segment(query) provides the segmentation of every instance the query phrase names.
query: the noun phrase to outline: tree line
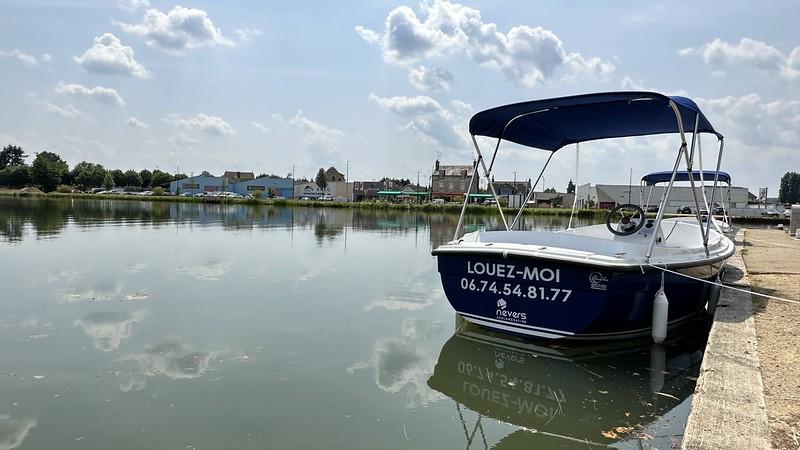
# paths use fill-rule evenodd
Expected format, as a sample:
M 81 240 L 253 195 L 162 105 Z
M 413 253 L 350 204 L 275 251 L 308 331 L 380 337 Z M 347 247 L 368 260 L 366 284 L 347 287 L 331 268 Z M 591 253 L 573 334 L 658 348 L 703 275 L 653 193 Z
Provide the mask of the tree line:
M 800 173 L 794 172 L 786 172 L 781 179 L 779 189 L 779 201 L 782 203 L 787 203 L 796 204 L 800 203 Z
M 171 181 L 187 178 L 186 174 L 172 174 L 156 169 L 151 171 L 146 169 L 139 171 L 132 170 L 108 169 L 99 164 L 82 161 L 70 169 L 67 163 L 56 153 L 45 151 L 36 153 L 31 164 L 26 164 L 27 155 L 20 146 L 9 145 L 0 150 L 0 186 L 10 188 L 18 188 L 34 186 L 45 192 L 52 192 L 62 185 L 70 186 L 82 190 L 97 188 L 111 189 L 116 188 L 167 188 Z

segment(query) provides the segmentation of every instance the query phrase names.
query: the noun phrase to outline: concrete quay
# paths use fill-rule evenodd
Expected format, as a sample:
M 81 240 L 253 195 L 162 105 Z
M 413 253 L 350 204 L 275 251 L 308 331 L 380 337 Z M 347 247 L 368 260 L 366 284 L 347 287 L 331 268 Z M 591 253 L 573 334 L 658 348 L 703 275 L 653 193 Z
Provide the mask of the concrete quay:
M 682 444 L 683 449 L 800 449 L 800 304 L 762 298 L 746 293 L 723 288 L 710 334 Z M 735 239 L 738 252 L 730 259 L 725 279 L 726 284 L 764 294 L 796 300 L 800 299 L 800 240 L 793 239 L 783 231 L 772 229 L 741 229 Z

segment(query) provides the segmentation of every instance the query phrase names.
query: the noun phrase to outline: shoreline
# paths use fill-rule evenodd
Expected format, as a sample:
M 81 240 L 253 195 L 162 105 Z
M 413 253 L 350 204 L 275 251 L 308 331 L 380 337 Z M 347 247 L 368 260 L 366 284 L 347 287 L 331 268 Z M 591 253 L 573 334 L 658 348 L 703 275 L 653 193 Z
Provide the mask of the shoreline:
M 290 199 L 267 199 L 257 200 L 253 199 L 207 198 L 167 196 L 108 195 L 102 194 L 69 193 L 30 191 L 0 190 L 0 196 L 6 197 L 58 199 L 65 198 L 92 200 L 110 200 L 156 202 L 197 203 L 234 204 L 256 206 L 325 208 L 415 211 L 438 213 L 460 214 L 463 204 L 401 203 L 368 201 L 360 202 L 340 202 Z M 788 219 L 779 217 L 732 217 L 732 224 L 788 224 Z M 525 215 L 554 216 L 570 216 L 571 208 L 525 208 Z M 467 205 L 467 214 L 480 215 L 496 213 L 496 206 Z M 578 209 L 575 217 L 604 217 L 608 210 L 598 209 Z M 502 212 L 515 214 L 519 209 L 504 207 Z M 665 213 L 664 217 L 678 217 L 681 215 Z

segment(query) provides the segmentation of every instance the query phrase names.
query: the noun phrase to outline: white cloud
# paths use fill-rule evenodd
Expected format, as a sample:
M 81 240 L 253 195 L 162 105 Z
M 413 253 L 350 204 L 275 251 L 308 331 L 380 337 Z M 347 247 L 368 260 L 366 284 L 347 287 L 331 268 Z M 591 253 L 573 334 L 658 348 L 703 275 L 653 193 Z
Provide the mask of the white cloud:
M 698 48 L 685 48 L 678 51 L 679 56 L 700 55 L 706 64 L 719 68 L 740 65 L 751 67 L 763 72 L 778 75 L 788 80 L 800 79 L 800 46 L 793 49 L 788 57 L 774 47 L 764 42 L 744 37 L 737 43 L 730 43 L 717 38 Z
M 260 30 L 253 28 L 246 27 L 244 28 L 234 30 L 234 32 L 238 37 L 241 42 L 245 43 L 250 42 L 253 38 L 262 34 Z
M 614 65 L 598 58 L 585 58 L 579 53 L 569 53 L 564 50 L 561 40 L 552 32 L 541 27 L 517 26 L 504 33 L 494 23 L 484 22 L 478 10 L 445 0 L 433 0 L 421 4 L 421 19 L 409 6 L 401 6 L 391 11 L 386 18 L 383 34 L 358 26 L 354 29 L 366 42 L 377 45 L 381 48 L 384 60 L 390 63 L 407 66 L 418 61 L 458 53 L 464 54 L 475 63 L 501 71 L 509 80 L 528 86 L 534 86 L 552 77 L 558 67 L 566 67 L 572 75 L 587 75 L 605 77 L 615 70 Z
M 150 6 L 149 0 L 118 0 L 118 6 L 122 9 L 128 12 L 135 12 L 142 8 L 145 8 Z
M 288 123 L 306 132 L 305 139 L 307 144 L 320 146 L 331 151 L 338 150 L 339 144 L 346 134 L 337 129 L 328 127 L 318 122 L 304 116 L 302 111 L 298 111 L 296 115 L 288 121 Z
M 425 92 L 448 91 L 450 87 L 449 83 L 453 81 L 453 75 L 445 69 L 437 67 L 433 67 L 429 68 L 424 66 L 420 66 L 413 69 L 409 72 L 409 82 L 418 89 Z
M 85 118 L 86 116 L 83 112 L 71 104 L 59 105 L 46 100 L 42 100 L 37 97 L 35 93 L 30 92 L 25 95 L 29 99 L 35 104 L 40 106 L 47 112 L 55 114 L 65 118 L 74 119 L 81 118 Z
M 79 57 L 74 57 L 75 61 L 87 70 L 91 72 L 105 74 L 122 74 L 142 79 L 147 79 L 151 77 L 152 73 L 134 59 L 134 52 L 131 47 L 124 46 L 118 38 L 109 32 L 94 38 L 94 45 L 85 51 L 83 55 Z
M 51 55 L 47 54 L 43 54 L 38 58 L 35 56 L 16 49 L 10 51 L 6 51 L 0 50 L 0 57 L 5 58 L 13 58 L 18 60 L 27 66 L 32 67 L 42 63 L 48 62 L 52 60 Z
M 84 117 L 84 113 L 71 104 L 59 105 L 54 104 L 48 101 L 43 101 L 42 104 L 45 110 L 48 112 L 56 114 L 66 118 L 70 118 L 71 119 Z
M 185 133 L 180 132 L 168 139 L 168 142 L 175 147 L 181 149 L 187 149 L 192 147 L 199 143 L 199 141 L 185 134 Z
M 190 117 L 184 117 L 178 114 L 170 114 L 165 117 L 164 121 L 173 125 L 179 128 L 198 130 L 213 135 L 234 135 L 236 132 L 229 123 L 220 117 L 216 116 L 210 116 L 203 113 L 200 113 Z
M 405 97 L 406 96 L 380 97 L 371 92 L 369 99 L 384 109 L 411 121 L 401 128 L 414 132 L 425 142 L 455 148 L 463 147 L 465 143 L 464 139 L 459 133 L 454 123 L 454 116 L 435 100 L 427 96 Z
M 270 129 L 261 123 L 253 121 L 249 122 L 252 126 L 252 127 L 265 133 L 270 133 L 271 131 Z
M 187 49 L 215 46 L 225 46 L 230 47 L 234 45 L 233 41 L 223 35 L 220 29 L 215 26 L 204 10 L 188 8 L 178 5 L 166 13 L 160 11 L 156 9 L 149 9 L 145 12 L 142 22 L 138 24 L 131 24 L 114 21 L 112 22 L 126 32 L 143 37 L 149 46 L 158 48 L 169 53 L 178 54 Z
M 148 129 L 149 125 L 146 123 L 140 120 L 135 117 L 131 116 L 124 123 L 129 126 L 135 128 Z
M 91 98 L 110 105 L 121 106 L 125 106 L 125 102 L 116 90 L 112 88 L 98 86 L 94 87 L 87 87 L 80 84 L 67 84 L 59 81 L 54 88 L 56 93 L 64 95 L 70 95 L 78 97 Z
M 463 101 L 457 100 L 452 100 L 451 104 L 456 112 L 462 115 L 470 115 L 473 111 L 472 105 Z

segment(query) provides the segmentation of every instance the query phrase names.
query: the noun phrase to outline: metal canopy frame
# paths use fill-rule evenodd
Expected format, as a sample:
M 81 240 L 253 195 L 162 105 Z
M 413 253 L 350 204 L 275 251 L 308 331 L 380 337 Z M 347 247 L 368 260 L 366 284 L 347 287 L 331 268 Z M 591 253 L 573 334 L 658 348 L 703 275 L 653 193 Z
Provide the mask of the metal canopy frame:
M 700 214 L 699 199 L 697 195 L 693 171 L 695 149 L 696 147 L 702 172 L 702 152 L 699 140 L 698 128 L 700 116 L 699 111 L 695 115 L 694 126 L 691 132 L 691 147 L 687 146 L 686 136 L 679 106 L 670 98 L 668 105 L 674 113 L 677 122 L 680 139 L 680 145 L 671 176 L 659 207 L 654 223 L 654 229 L 658 230 L 664 214 L 664 209 L 669 199 L 681 161 L 684 159 L 692 190 L 696 213 L 705 252 L 708 257 L 708 243 L 710 227 L 713 220 L 709 219 L 704 230 Z M 551 151 L 536 180 L 512 221 L 509 225 L 491 180 L 491 175 L 505 132 L 513 122 L 523 117 L 548 111 L 548 108 L 523 113 L 513 117 L 504 126 L 497 140 L 488 168 L 476 139 L 476 135 L 472 133 L 471 138 L 477 155 L 472 176 L 464 201 L 458 223 L 452 240 L 459 240 L 463 234 L 464 218 L 469 200 L 469 194 L 472 190 L 478 174 L 478 165 L 482 168 L 499 213 L 506 231 L 514 230 L 528 202 L 531 198 L 536 188 L 551 160 L 555 151 Z M 717 134 L 719 142 L 719 148 L 711 198 L 711 205 L 715 199 L 724 144 L 724 138 Z M 646 255 L 646 261 L 649 262 L 658 237 L 657 231 L 651 237 Z M 579 151 L 577 147 L 581 142 L 576 142 L 576 171 L 579 161 Z M 703 191 L 703 199 L 707 209 L 709 204 Z M 573 201 L 573 213 L 578 202 Z M 701 171 L 701 182 L 705 179 Z

